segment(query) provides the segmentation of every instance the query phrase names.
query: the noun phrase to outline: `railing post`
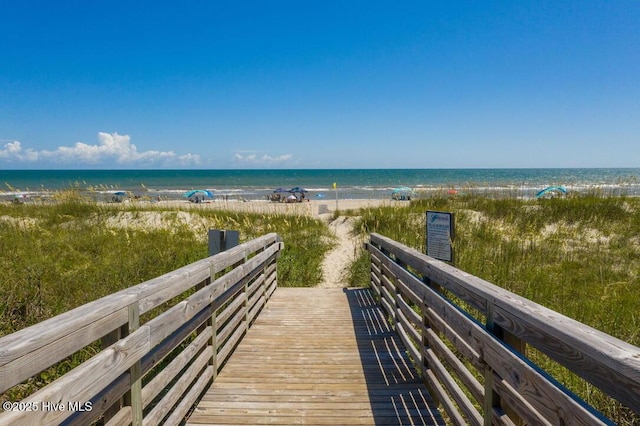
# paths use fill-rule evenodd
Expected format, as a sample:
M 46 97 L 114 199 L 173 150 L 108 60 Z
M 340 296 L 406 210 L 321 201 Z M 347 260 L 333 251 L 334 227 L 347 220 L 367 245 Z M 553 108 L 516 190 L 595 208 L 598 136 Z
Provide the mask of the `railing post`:
M 236 246 L 239 244 L 239 231 L 223 230 L 216 230 L 210 229 L 208 232 L 208 254 L 211 256 L 227 250 Z M 212 311 L 211 315 L 206 322 L 206 326 L 211 327 L 211 337 L 208 342 L 212 349 L 212 356 L 208 363 L 213 367 L 212 380 L 216 379 L 218 370 L 217 355 L 218 355 L 217 340 L 217 312 L 212 303 Z M 205 285 L 207 285 L 214 281 L 216 273 L 212 264 L 210 270 L 210 276 Z
M 426 354 L 429 344 L 426 331 L 430 326 L 429 321 L 427 315 L 427 304 L 426 291 L 422 299 L 421 314 L 421 322 L 422 320 L 421 329 L 421 354 L 420 373 L 422 377 L 424 382 L 427 383 L 427 376 L 426 372 L 429 368 L 427 359 Z
M 249 286 L 250 280 L 246 280 L 244 286 L 244 313 L 245 331 L 246 333 L 249 329 L 249 309 L 250 311 L 249 302 Z M 245 255 L 244 262 L 242 263 L 247 263 L 247 258 Z
M 132 426 L 142 426 L 143 418 L 143 412 L 141 391 L 142 389 L 141 383 L 142 379 L 141 361 L 137 360 L 130 368 L 130 389 L 125 396 L 124 400 L 125 404 L 130 406 L 132 411 Z M 130 334 L 139 328 L 140 324 L 139 319 L 139 303 L 136 301 L 128 306 L 128 334 Z
M 494 379 L 494 371 L 490 366 L 486 365 L 485 372 L 485 398 L 483 407 L 484 411 L 484 425 L 491 425 L 494 408 L 498 408 L 504 412 L 513 421 L 515 425 L 522 425 L 523 421 L 512 408 L 508 406 L 493 389 Z M 524 355 L 526 347 L 524 342 L 495 324 L 495 306 L 492 300 L 487 300 L 486 311 L 486 330 L 496 338 L 511 346 Z
M 217 311 L 215 307 L 212 307 L 212 311 L 211 315 L 207 320 L 207 326 L 211 328 L 211 336 L 209 340 L 209 344 L 212 348 L 212 356 L 208 364 L 212 366 L 212 381 L 216 380 L 218 369 L 217 356 L 218 352 L 217 347 Z M 210 282 L 213 282 L 215 277 L 214 265 L 211 265 L 210 270 Z
M 484 417 L 484 426 L 492 426 L 493 409 L 496 407 L 500 407 L 500 396 L 493 390 L 494 378 L 494 371 L 489 365 L 485 363 L 484 378 L 484 401 L 483 405 Z M 486 305 L 486 322 L 485 326 L 487 331 L 495 336 L 497 332 L 494 322 L 494 305 L 492 300 L 487 300 Z
M 102 337 L 101 342 L 101 348 L 105 349 L 115 343 L 128 333 L 128 324 L 124 324 L 124 325 L 112 331 L 106 335 Z M 119 397 L 113 404 L 107 408 L 103 414 L 103 418 L 106 423 L 109 420 L 119 412 L 122 408 L 124 404 L 122 397 Z
M 261 272 L 262 277 L 262 281 L 261 288 L 260 290 L 262 295 L 265 299 L 265 304 L 266 302 L 267 281 L 267 270 L 271 263 L 267 262 L 266 261 Z M 266 250 L 266 246 L 265 248 L 262 250 Z

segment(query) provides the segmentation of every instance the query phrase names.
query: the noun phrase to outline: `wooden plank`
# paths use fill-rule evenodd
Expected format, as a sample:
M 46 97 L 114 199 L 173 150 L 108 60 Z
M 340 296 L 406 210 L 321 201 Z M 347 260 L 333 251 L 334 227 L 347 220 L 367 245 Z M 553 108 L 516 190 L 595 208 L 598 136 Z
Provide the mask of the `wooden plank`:
M 439 402 L 449 418 L 449 422 L 457 426 L 468 426 L 468 422 L 464 418 L 454 401 L 450 397 L 434 373 L 432 369 L 427 369 L 426 372 L 427 380 L 436 396 Z
M 140 300 L 141 313 L 145 313 L 178 296 L 193 288 L 199 284 L 204 283 L 210 276 L 211 268 L 208 264 L 201 263 L 188 265 L 178 270 L 170 272 L 161 276 L 148 281 L 138 286 L 136 290 L 130 290 L 137 292 L 137 296 Z
M 442 362 L 437 358 L 432 350 L 427 350 L 423 353 L 428 361 L 429 368 L 442 386 L 446 389 L 452 400 L 454 400 L 459 411 L 465 416 L 469 423 L 479 425 L 483 423 L 483 418 L 466 395 L 462 389 L 447 370 Z
M 257 304 L 251 314 L 256 315 L 264 299 L 261 287 L 264 280 L 270 283 L 272 292 L 276 285 L 276 258 L 283 245 L 276 233 L 272 233 L 243 244 L 218 255 L 196 262 L 143 283 L 123 290 L 7 336 L 0 338 L 0 393 L 23 381 L 126 324 L 129 316 L 128 306 L 135 306 L 137 315 L 146 312 L 193 287 L 206 282 L 210 276 L 248 258 L 249 260 L 232 271 L 231 278 L 248 281 L 259 275 L 252 285 L 258 294 L 251 300 Z M 69 373 L 25 399 L 22 403 L 39 400 L 65 404 L 70 401 L 92 401 L 94 409 L 92 413 L 74 413 L 65 405 L 65 410 L 40 410 L 31 417 L 27 418 L 32 413 L 0 413 L 0 424 L 32 424 L 56 422 L 71 416 L 70 423 L 85 424 L 94 415 L 106 411 L 102 405 L 120 398 L 124 381 L 133 375 L 135 380 L 156 362 L 150 349 L 168 337 L 175 339 L 181 327 L 210 309 L 213 297 L 224 292 L 224 286 L 208 286 L 186 300 L 109 347 Z M 132 417 L 132 412 L 122 409 L 114 418 L 114 423 Z M 134 392 L 130 398 L 135 405 L 139 395 Z M 157 351 L 160 358 L 165 352 Z M 139 419 L 134 415 L 134 424 Z M 144 356 L 144 367 L 140 362 Z
M 640 414 L 640 348 L 636 347 L 535 303 L 515 295 L 495 301 L 495 324 L 511 332 L 519 338 L 598 387 L 636 412 Z
M 268 246 L 275 247 L 276 251 L 282 249 L 282 244 L 277 241 L 279 237 L 275 233 L 271 233 L 245 243 L 211 257 L 201 260 L 138 285 L 120 292 L 129 295 L 135 295 L 140 301 L 140 309 L 142 314 L 180 294 L 211 276 L 211 273 L 217 273 L 243 260 L 253 253 Z
M 223 309 L 222 312 L 218 313 L 216 317 L 216 329 L 225 324 L 238 310 L 242 306 L 245 301 L 241 298 L 236 298 Z
M 207 327 L 204 331 L 167 365 L 142 389 L 143 406 L 146 408 L 149 404 L 177 375 L 199 352 L 206 345 L 205 351 L 208 351 L 210 358 L 214 355 L 211 347 L 206 346 L 208 342 L 212 335 L 211 327 Z
M 371 243 L 366 247 L 379 247 L 379 252 L 384 251 L 392 252 L 396 258 L 407 264 L 432 281 L 447 289 L 480 311 L 485 312 L 487 300 L 491 301 L 495 307 L 494 323 L 513 334 L 595 385 L 636 412 L 640 414 L 640 348 L 634 346 L 578 322 L 442 262 L 438 261 L 379 234 L 371 234 Z M 397 272 L 391 263 L 387 262 L 393 273 Z
M 231 354 L 242 337 L 245 333 L 245 327 L 237 327 L 234 332 L 227 341 L 220 345 L 219 341 L 218 351 L 216 359 L 217 365 L 220 366 L 224 364 L 227 359 Z M 239 323 L 244 325 L 244 322 Z M 242 319 L 242 317 L 239 318 Z
M 477 402 L 483 401 L 484 395 L 483 387 L 467 367 L 456 356 L 453 352 L 436 334 L 433 330 L 429 328 L 425 332 L 429 346 L 429 350 L 433 351 L 436 358 L 454 372 L 456 373 L 460 381 L 465 385 L 467 389 Z
M 50 401 L 63 404 L 66 409 L 69 403 L 86 401 L 106 387 L 150 350 L 150 330 L 148 326 L 143 326 L 116 344 L 101 352 L 80 366 L 21 401 L 27 404 L 34 403 L 38 404 L 42 401 Z M 12 425 L 57 424 L 74 413 L 66 410 L 41 410 L 36 412 L 22 411 L 5 412 L 0 418 L 0 425 Z
M 88 308 L 83 307 L 70 311 L 74 316 L 64 314 L 56 317 L 0 339 L 0 393 L 36 374 L 77 351 L 122 325 L 126 323 L 128 318 L 128 309 L 126 305 L 118 309 L 123 304 L 134 299 L 121 297 L 104 304 L 93 304 Z
M 421 341 L 421 335 L 418 326 L 421 322 L 421 318 L 405 301 L 403 297 L 397 298 L 399 310 L 403 317 L 403 321 L 409 330 L 414 341 L 418 343 Z
M 457 331 L 452 327 L 431 308 L 425 308 L 425 315 L 432 329 L 443 335 L 446 339 L 449 342 L 460 352 L 462 357 L 471 362 L 471 363 L 477 370 L 481 370 L 484 367 L 480 358 L 480 354 L 476 351 L 470 343 L 466 341 L 464 337 L 459 335 Z M 436 339 L 441 340 L 434 332 L 433 338 Z M 456 327 L 458 331 L 462 328 L 460 327 Z
M 256 319 L 188 420 L 187 425 L 209 424 L 444 424 L 397 335 L 392 333 L 380 306 L 374 304 L 370 292 L 365 289 L 278 288 Z
M 394 253 L 397 259 L 401 260 L 405 264 L 411 267 L 427 278 L 447 289 L 483 313 L 485 309 L 485 301 L 493 295 L 482 287 L 478 288 L 467 285 L 467 280 L 471 278 L 481 281 L 480 279 L 453 267 L 443 262 L 430 257 L 411 248 L 405 246 L 379 234 L 372 233 L 370 238 L 373 245 Z
M 169 415 L 174 406 L 184 399 L 184 395 L 192 384 L 200 380 L 207 382 L 211 379 L 212 375 L 211 367 L 207 365 L 211 357 L 211 353 L 207 351 L 203 351 L 187 368 L 177 379 L 167 393 L 163 395 L 161 401 L 145 416 L 144 425 L 158 425 L 162 419 Z M 190 400 L 189 405 L 193 404 L 194 400 Z M 171 425 L 177 423 L 167 423 Z
M 230 336 L 238 329 L 240 324 L 244 321 L 244 308 L 235 311 L 233 316 L 229 320 L 217 333 L 216 339 L 217 339 L 219 347 L 223 345 Z M 240 297 L 236 298 L 241 301 L 241 307 L 244 303 L 244 299 Z
M 131 407 L 122 407 L 104 426 L 127 426 L 131 424 L 132 416 Z
M 210 379 L 213 375 L 213 366 L 207 366 L 204 373 L 200 374 L 199 378 L 179 402 L 175 408 L 168 417 L 165 423 L 167 425 L 173 425 L 182 424 L 189 411 L 196 401 L 198 397 L 206 388 L 209 384 Z M 150 423 L 149 426 L 154 426 L 154 423 Z
M 186 299 L 170 308 L 162 314 L 148 322 L 147 325 L 151 328 L 152 344 L 154 346 L 164 339 L 178 328 L 182 324 L 188 321 L 206 306 L 211 304 L 218 295 L 222 294 L 225 289 L 222 283 L 226 283 L 230 280 L 235 283 L 234 287 L 242 282 L 243 279 L 248 279 L 253 274 L 257 274 L 261 264 L 275 254 L 274 250 L 279 246 L 271 246 L 270 248 L 252 258 L 246 263 L 238 267 L 213 283 L 201 289 Z

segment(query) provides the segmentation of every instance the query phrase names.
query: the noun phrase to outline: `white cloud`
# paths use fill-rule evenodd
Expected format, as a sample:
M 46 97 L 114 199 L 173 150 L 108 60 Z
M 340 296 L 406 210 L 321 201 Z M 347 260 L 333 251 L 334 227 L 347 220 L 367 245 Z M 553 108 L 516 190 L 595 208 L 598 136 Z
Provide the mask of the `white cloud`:
M 53 151 L 46 150 L 36 151 L 32 149 L 23 149 L 19 141 L 8 142 L 4 145 L 4 149 L 0 149 L 0 159 L 8 160 L 14 162 L 21 162 L 70 163 L 109 166 L 113 164 L 131 166 L 145 165 L 175 166 L 199 164 L 201 160 L 198 154 L 190 154 L 178 155 L 172 151 L 138 151 L 136 145 L 132 144 L 130 136 L 116 133 L 109 133 L 99 132 L 98 137 L 98 145 L 92 145 L 77 141 L 73 146 L 61 146 Z
M 236 153 L 233 157 L 234 163 L 241 165 L 275 165 L 290 161 L 294 158 L 292 154 L 287 154 L 276 156 L 271 156 L 266 154 L 260 155 L 253 153 L 246 154 Z
M 38 159 L 39 153 L 31 149 L 22 150 L 21 142 L 17 141 L 13 141 L 5 144 L 4 149 L 0 149 L 0 159 L 4 159 L 31 162 L 37 161 Z

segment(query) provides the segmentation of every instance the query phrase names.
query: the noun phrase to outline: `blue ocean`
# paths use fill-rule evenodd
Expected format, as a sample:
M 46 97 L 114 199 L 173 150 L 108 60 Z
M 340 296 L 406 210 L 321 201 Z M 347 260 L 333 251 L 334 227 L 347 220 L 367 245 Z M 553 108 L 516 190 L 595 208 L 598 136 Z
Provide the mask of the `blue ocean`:
M 9 197 L 19 193 L 35 196 L 72 188 L 90 194 L 99 200 L 117 191 L 124 191 L 132 195 L 179 199 L 186 191 L 194 189 L 208 189 L 218 196 L 235 197 L 248 200 L 264 199 L 277 188 L 303 187 L 308 190 L 310 197 L 334 196 L 336 189 L 341 199 L 387 199 L 394 188 L 404 186 L 412 187 L 418 195 L 445 190 L 506 193 L 512 196 L 532 197 L 540 190 L 552 185 L 562 185 L 569 191 L 589 191 L 596 190 L 611 194 L 640 195 L 640 168 L 566 168 L 560 169 L 374 169 L 222 170 L 0 170 L 0 196 Z

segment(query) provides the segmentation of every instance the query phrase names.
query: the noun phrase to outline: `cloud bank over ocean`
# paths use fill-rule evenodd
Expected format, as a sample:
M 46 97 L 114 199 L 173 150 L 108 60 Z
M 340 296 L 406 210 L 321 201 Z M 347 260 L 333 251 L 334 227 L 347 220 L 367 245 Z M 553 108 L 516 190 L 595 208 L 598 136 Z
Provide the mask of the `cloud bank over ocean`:
M 89 144 L 82 142 L 77 142 L 70 146 L 60 146 L 53 150 L 37 150 L 23 146 L 22 142 L 15 140 L 0 140 L 0 166 L 6 165 L 11 168 L 56 168 L 60 167 L 85 168 L 153 168 L 164 169 L 192 167 L 201 168 L 215 168 L 213 164 L 202 159 L 201 155 L 192 153 L 180 154 L 173 151 L 165 151 L 153 150 L 141 151 L 131 141 L 131 136 L 114 133 L 98 132 L 98 144 Z M 231 156 L 226 163 L 239 168 L 261 168 L 284 167 L 291 164 L 293 156 L 289 154 L 275 156 L 251 151 L 243 151 L 237 150 Z
M 290 162 L 293 158 L 293 154 L 288 154 L 276 156 L 273 156 L 266 154 L 259 155 L 258 153 L 235 153 L 233 159 L 234 164 L 240 166 L 275 166 Z
M 32 166 L 37 163 L 43 166 L 62 165 L 113 166 L 127 166 L 131 167 L 148 166 L 160 166 L 165 167 L 174 166 L 197 165 L 202 161 L 199 155 L 190 153 L 179 155 L 172 151 L 159 151 L 155 150 L 139 151 L 135 144 L 131 143 L 130 135 L 121 135 L 117 133 L 98 132 L 98 144 L 93 145 L 82 142 L 77 142 L 71 146 L 60 146 L 55 150 L 35 150 L 31 148 L 23 148 L 22 143 L 18 141 L 6 142 L 0 152 L 0 160 L 14 164 L 21 163 Z

